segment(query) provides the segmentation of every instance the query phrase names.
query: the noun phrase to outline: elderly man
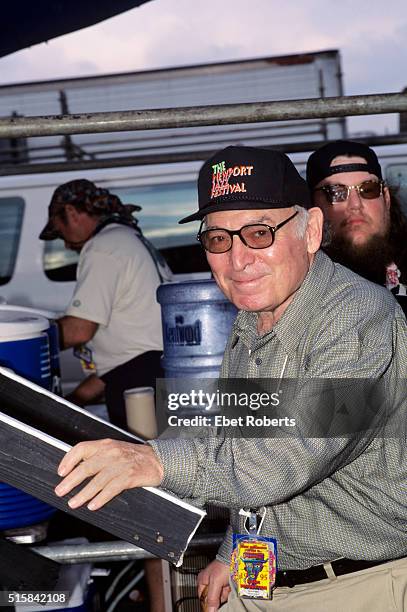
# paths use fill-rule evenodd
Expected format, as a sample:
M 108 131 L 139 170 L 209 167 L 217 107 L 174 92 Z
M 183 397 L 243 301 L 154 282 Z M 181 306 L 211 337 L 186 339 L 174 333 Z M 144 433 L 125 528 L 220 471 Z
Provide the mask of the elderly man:
M 383 180 L 381 167 L 374 151 L 363 144 L 350 141 L 336 141 L 323 146 L 311 155 L 307 164 L 307 181 L 312 192 L 314 204 L 322 209 L 328 225 L 330 236 L 324 249 L 333 260 L 343 264 L 370 280 L 386 286 L 407 305 L 407 220 L 401 209 L 400 204 Z
M 160 486 L 199 505 L 208 501 L 231 508 L 231 525 L 217 558 L 201 573 L 198 582 L 199 594 L 207 588 L 207 610 L 214 612 L 227 599 L 224 610 L 319 612 L 405 610 L 407 605 L 407 555 L 405 485 L 407 466 L 405 454 L 406 427 L 403 409 L 394 407 L 390 415 L 401 418 L 396 438 L 383 435 L 384 428 L 338 437 L 312 437 L 299 433 L 283 437 L 233 438 L 223 429 L 216 438 L 159 439 L 144 446 L 108 441 L 87 442 L 77 445 L 62 460 L 58 472 L 63 479 L 55 491 L 61 497 L 88 478 L 89 482 L 68 502 L 72 509 L 85 504 L 95 511 L 124 489 L 142 486 Z M 300 392 L 317 379 L 358 378 L 381 380 L 388 386 L 406 375 L 407 352 L 407 323 L 398 305 L 388 291 L 359 277 L 319 251 L 323 221 L 321 209 L 311 207 L 307 187 L 288 158 L 279 152 L 245 147 L 228 147 L 207 161 L 201 169 L 198 182 L 199 210 L 182 222 L 202 219 L 199 237 L 216 280 L 227 297 L 240 309 L 226 349 L 222 370 L 222 377 L 295 380 Z M 229 564 L 232 551 L 232 532 L 244 534 L 246 519 L 238 511 L 244 507 L 263 515 L 261 535 L 276 538 L 279 564 L 273 596 L 266 601 L 240 598 L 233 580 L 229 583 Z M 316 430 L 325 415 L 314 412 Z M 304 406 L 304 419 L 309 418 L 308 407 Z

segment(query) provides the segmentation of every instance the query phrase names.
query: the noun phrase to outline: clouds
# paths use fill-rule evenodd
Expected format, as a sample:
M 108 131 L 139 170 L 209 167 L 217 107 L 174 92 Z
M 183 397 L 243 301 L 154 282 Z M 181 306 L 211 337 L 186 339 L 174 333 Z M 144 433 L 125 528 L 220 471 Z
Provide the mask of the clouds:
M 6 83 L 158 68 L 172 66 L 221 61 L 337 48 L 341 50 L 345 94 L 354 94 L 399 91 L 407 85 L 407 76 L 404 69 L 407 61 L 407 20 L 404 0 L 389 0 L 385 3 L 367 3 L 347 0 L 293 0 L 283 3 L 278 0 L 205 0 L 152 0 L 142 6 L 99 24 L 19 52 L 0 60 L 0 83 Z

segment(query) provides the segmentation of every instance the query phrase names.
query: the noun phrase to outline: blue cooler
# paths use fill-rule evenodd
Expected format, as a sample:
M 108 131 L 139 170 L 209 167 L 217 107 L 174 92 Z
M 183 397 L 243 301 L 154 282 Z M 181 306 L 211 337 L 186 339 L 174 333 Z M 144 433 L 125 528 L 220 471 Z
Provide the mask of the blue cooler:
M 46 318 L 23 311 L 7 308 L 9 309 L 0 309 L 0 365 L 9 368 L 18 374 L 45 388 L 50 389 L 51 385 L 51 377 L 50 356 L 48 335 L 49 323 Z
M 48 328 L 44 330 L 48 337 L 49 346 L 51 378 L 50 386 L 46 385 L 52 392 L 62 396 L 61 385 L 61 376 L 59 350 L 59 333 L 58 326 L 56 322 L 57 316 L 55 312 L 28 307 L 7 305 L 0 305 L 0 313 L 3 311 L 10 311 L 19 312 L 35 316 L 39 316 L 48 319 L 49 323 Z
M 237 309 L 223 294 L 213 280 L 192 281 L 162 284 L 157 291 L 157 299 L 161 306 L 162 314 L 164 347 L 163 366 L 166 378 L 217 378 L 219 372 L 227 339 L 237 314 Z
M 48 332 L 50 324 L 46 318 L 10 307 L 2 307 L 0 311 L 0 365 L 9 369 L 35 383 L 47 389 L 51 389 L 51 374 Z M 44 521 L 54 513 L 55 509 L 31 496 L 6 484 L 0 483 L 0 530 L 23 527 Z

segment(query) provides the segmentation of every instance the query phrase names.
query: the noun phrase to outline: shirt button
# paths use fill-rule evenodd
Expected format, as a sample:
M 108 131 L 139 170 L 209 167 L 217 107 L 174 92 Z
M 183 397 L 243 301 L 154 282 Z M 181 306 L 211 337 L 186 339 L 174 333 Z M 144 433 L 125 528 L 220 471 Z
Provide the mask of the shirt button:
M 255 364 L 257 365 L 261 365 L 262 363 L 262 359 L 259 357 L 258 356 L 255 360 Z

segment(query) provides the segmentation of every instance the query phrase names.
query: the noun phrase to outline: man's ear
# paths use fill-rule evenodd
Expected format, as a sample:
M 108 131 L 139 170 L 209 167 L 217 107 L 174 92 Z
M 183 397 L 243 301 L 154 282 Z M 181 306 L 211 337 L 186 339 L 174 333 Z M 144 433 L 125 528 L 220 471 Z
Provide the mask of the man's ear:
M 71 220 L 75 221 L 79 218 L 80 213 L 76 207 L 71 204 L 66 204 L 65 209 L 66 217 L 68 221 Z
M 388 209 L 386 210 L 390 210 L 391 202 L 391 198 L 389 188 L 385 185 L 383 188 L 383 196 L 386 208 Z
M 322 235 L 323 223 L 324 219 L 322 211 L 319 207 L 313 207 L 308 210 L 308 222 L 306 231 L 307 249 L 310 254 L 316 253 L 320 247 L 322 240 Z

